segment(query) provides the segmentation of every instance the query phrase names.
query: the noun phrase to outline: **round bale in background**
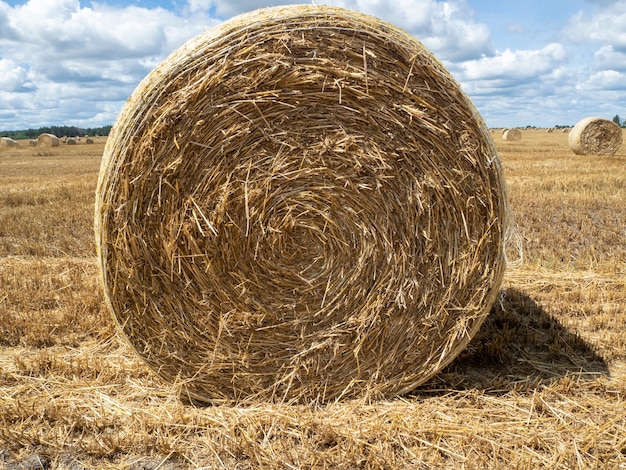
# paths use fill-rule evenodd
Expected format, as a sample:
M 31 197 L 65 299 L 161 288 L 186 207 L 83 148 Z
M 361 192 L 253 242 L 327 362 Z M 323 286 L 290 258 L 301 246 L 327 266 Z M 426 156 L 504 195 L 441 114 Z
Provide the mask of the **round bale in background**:
M 568 138 L 569 147 L 576 155 L 614 155 L 621 145 L 623 140 L 622 129 L 615 122 L 599 117 L 587 117 L 577 122 L 570 132 Z
M 106 144 L 98 183 L 95 212 L 96 240 L 104 297 L 122 333 L 139 355 L 163 379 L 178 384 L 189 398 L 213 403 L 256 400 L 318 402 L 358 396 L 381 397 L 409 392 L 449 364 L 474 336 L 498 295 L 505 267 L 504 246 L 508 220 L 504 180 L 495 146 L 477 110 L 441 63 L 409 34 L 370 16 L 338 8 L 302 5 L 264 9 L 240 16 L 202 34 L 172 54 L 142 81 L 123 109 Z
M 522 134 L 520 130 L 519 129 L 511 128 L 513 129 L 508 129 L 503 133 L 502 138 L 503 140 L 508 141 L 518 141 L 522 139 Z
M 0 147 L 14 147 L 18 146 L 18 142 L 11 138 L 7 137 L 1 137 L 0 140 Z
M 48 133 L 43 133 L 38 136 L 37 141 L 37 146 L 44 148 L 55 147 L 60 145 L 60 141 L 58 137 L 52 134 Z

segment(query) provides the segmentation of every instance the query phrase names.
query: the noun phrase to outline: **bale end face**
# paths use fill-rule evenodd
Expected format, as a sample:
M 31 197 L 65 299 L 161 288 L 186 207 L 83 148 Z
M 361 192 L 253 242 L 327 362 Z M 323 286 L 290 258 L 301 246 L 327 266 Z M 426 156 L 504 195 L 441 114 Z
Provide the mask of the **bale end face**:
M 193 40 L 170 56 L 140 84 L 123 109 L 107 141 L 98 184 L 95 213 L 96 243 L 105 298 L 117 324 L 132 347 L 163 379 L 181 384 L 184 396 L 215 403 L 232 400 L 327 401 L 344 397 L 393 395 L 414 389 L 454 359 L 480 327 L 498 293 L 504 270 L 504 237 L 508 220 L 502 171 L 492 139 L 475 108 L 443 66 L 410 35 L 372 17 L 337 8 L 303 5 L 262 10 L 235 18 Z
M 38 135 L 37 144 L 39 147 L 46 148 L 55 147 L 60 145 L 60 139 L 56 136 L 52 134 L 46 133 Z
M 506 141 L 518 141 L 522 139 L 522 134 L 520 130 L 518 129 L 507 129 L 503 132 L 502 137 L 502 139 Z
M 568 140 L 569 146 L 573 153 L 580 155 L 614 155 L 622 144 L 623 140 L 623 135 L 622 130 L 615 122 L 599 117 L 590 117 L 579 120 L 569 133 Z

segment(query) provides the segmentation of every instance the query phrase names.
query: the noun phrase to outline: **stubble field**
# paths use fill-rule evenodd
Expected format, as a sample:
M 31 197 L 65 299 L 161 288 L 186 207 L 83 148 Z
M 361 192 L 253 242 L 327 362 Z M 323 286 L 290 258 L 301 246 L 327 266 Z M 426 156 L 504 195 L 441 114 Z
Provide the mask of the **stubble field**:
M 117 335 L 100 293 L 93 237 L 93 203 L 104 138 L 91 145 L 62 146 L 45 150 L 22 145 L 0 152 L 0 468 L 128 468 L 137 469 L 220 468 L 319 469 L 481 468 L 568 469 L 577 468 L 626 469 L 626 145 L 613 157 L 576 156 L 568 149 L 566 133 L 526 130 L 520 142 L 505 142 L 494 132 L 509 186 L 511 207 L 525 254 L 522 265 L 508 270 L 500 298 L 470 346 L 438 376 L 409 395 L 390 400 L 373 402 L 355 400 L 315 406 L 272 405 L 199 407 L 179 400 L 175 387 L 163 383 L 150 372 Z

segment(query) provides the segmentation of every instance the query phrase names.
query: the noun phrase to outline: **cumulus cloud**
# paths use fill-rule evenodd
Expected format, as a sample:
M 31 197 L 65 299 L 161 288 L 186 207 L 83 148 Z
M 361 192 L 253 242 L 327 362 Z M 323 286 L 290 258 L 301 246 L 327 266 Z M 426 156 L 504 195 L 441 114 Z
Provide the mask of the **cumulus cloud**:
M 587 90 L 611 91 L 618 90 L 623 90 L 626 82 L 626 73 L 621 72 L 614 70 L 603 70 L 593 74 L 586 80 L 577 86 L 578 91 Z
M 626 3 L 622 2 L 603 2 L 603 7 L 590 13 L 584 12 L 580 12 L 573 16 L 564 32 L 565 37 L 574 42 L 584 42 L 589 41 L 609 45 L 616 51 L 626 53 Z
M 135 6 L 111 7 L 104 3 L 91 3 L 89 7 L 83 7 L 78 0 L 30 0 L 25 3 L 11 7 L 0 0 L 0 108 L 14 110 L 9 122 L 0 122 L 0 129 L 31 127 L 42 125 L 93 121 L 93 115 L 101 119 L 100 125 L 112 124 L 123 102 L 142 78 L 167 55 L 187 40 L 219 22 L 206 15 L 183 16 L 161 8 L 143 8 Z M 28 101 L 18 95 L 28 92 Z M 41 111 L 37 116 L 31 113 L 32 109 Z
M 34 86 L 28 75 L 28 71 L 22 66 L 8 59 L 0 59 L 0 90 L 7 92 L 26 92 L 34 90 Z
M 593 68 L 600 70 L 614 70 L 626 72 L 626 53 L 624 52 L 615 51 L 612 46 L 604 46 L 595 52 L 594 57 Z
M 539 50 L 521 50 L 513 51 L 507 49 L 492 56 L 464 62 L 458 66 L 458 78 L 469 85 L 471 83 L 489 85 L 493 87 L 511 87 L 522 83 L 537 82 L 544 80 L 554 73 L 567 58 L 565 48 L 560 43 L 552 43 Z M 477 92 L 480 85 L 476 85 L 475 91 Z

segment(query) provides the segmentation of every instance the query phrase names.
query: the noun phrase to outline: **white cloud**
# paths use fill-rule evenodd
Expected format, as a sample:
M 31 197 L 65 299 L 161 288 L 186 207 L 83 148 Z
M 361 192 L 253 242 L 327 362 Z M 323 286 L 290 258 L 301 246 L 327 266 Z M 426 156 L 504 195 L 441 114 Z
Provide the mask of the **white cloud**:
M 99 125 L 112 124 L 123 103 L 141 79 L 167 55 L 187 40 L 218 22 L 202 14 L 184 17 L 162 8 L 149 9 L 132 6 L 117 8 L 94 2 L 90 7 L 81 7 L 79 0 L 30 0 L 12 8 L 0 1 L 0 107 L 10 111 L 9 122 L 0 120 L 0 129 L 22 128 L 43 125 L 67 123 L 78 119 L 93 122 L 95 116 L 102 120 Z M 33 114 L 31 110 L 40 110 L 39 114 Z M 26 91 L 29 99 L 24 99 Z
M 499 84 L 503 87 L 510 87 L 522 83 L 537 82 L 550 77 L 567 58 L 565 48 L 561 44 L 553 43 L 539 50 L 524 50 L 512 51 L 507 49 L 492 56 L 464 62 L 457 67 L 459 80 L 468 83 Z
M 594 69 L 601 70 L 611 70 L 626 71 L 626 53 L 615 51 L 612 46 L 604 46 L 595 52 L 593 65 Z
M 28 71 L 22 66 L 15 63 L 9 59 L 0 59 L 0 89 L 6 92 L 24 92 L 32 90 L 34 86 L 28 75 Z
M 564 32 L 565 37 L 574 42 L 579 43 L 589 41 L 611 46 L 614 50 L 626 53 L 626 3 L 622 2 L 617 2 L 610 4 L 612 2 L 603 2 L 607 4 L 600 9 L 589 14 L 585 12 L 580 12 L 573 16 Z
M 613 70 L 603 70 L 593 74 L 586 80 L 577 86 L 577 91 L 590 90 L 611 91 L 624 89 L 626 81 L 626 73 Z

